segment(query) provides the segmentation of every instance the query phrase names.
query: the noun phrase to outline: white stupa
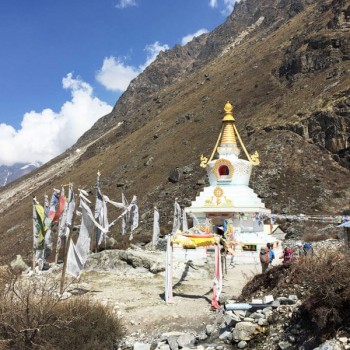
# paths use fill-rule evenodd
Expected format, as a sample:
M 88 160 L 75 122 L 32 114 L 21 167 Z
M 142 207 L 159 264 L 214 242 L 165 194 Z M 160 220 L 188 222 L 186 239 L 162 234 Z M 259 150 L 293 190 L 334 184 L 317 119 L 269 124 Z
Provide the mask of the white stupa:
M 270 214 L 270 210 L 265 208 L 265 204 L 249 186 L 249 182 L 253 165 L 259 165 L 259 156 L 257 152 L 252 156 L 249 155 L 236 128 L 232 105 L 228 101 L 224 108 L 225 114 L 222 121 L 223 125 L 217 142 L 210 158 L 201 157 L 201 166 L 206 168 L 210 185 L 199 194 L 189 207 L 185 209 L 186 213 L 195 215 L 202 226 L 207 226 L 210 222 L 212 232 L 217 233 L 221 227 L 230 227 L 230 235 L 235 243 L 235 260 L 242 263 L 257 262 L 260 248 L 269 242 L 273 244 L 276 255 L 280 252 L 281 242 L 265 232 L 262 220 L 263 215 Z M 248 160 L 238 158 L 240 151 L 237 144 L 237 138 Z M 217 152 L 218 158 L 212 159 Z

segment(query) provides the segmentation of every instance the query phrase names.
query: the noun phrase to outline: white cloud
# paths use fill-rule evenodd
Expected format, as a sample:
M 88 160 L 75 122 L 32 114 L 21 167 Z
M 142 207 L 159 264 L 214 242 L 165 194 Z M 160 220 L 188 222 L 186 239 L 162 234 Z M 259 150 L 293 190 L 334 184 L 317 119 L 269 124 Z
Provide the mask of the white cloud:
M 168 50 L 169 48 L 170 47 L 166 44 L 162 45 L 157 41 L 155 43 L 148 45 L 145 48 L 146 53 L 147 51 L 147 57 L 146 62 L 142 65 L 140 66 L 140 70 L 142 71 L 155 60 L 159 53 L 159 52 Z
M 224 4 L 225 8 L 220 12 L 225 16 L 227 16 L 231 14 L 233 10 L 234 6 L 237 1 L 237 3 L 241 0 L 224 0 Z
M 114 57 L 106 57 L 103 62 L 102 68 L 97 72 L 96 77 L 97 81 L 103 85 L 107 90 L 117 91 L 121 92 L 125 91 L 129 84 L 131 80 L 137 76 L 140 72 L 139 69 L 132 66 L 125 65 L 121 60 Z
M 71 91 L 71 100 L 64 103 L 58 113 L 48 108 L 40 112 L 31 111 L 25 114 L 21 123 L 21 128 L 17 131 L 11 126 L 4 124 L 0 124 L 0 164 L 11 165 L 15 163 L 24 163 L 37 161 L 46 162 L 61 153 L 76 142 L 78 138 L 94 124 L 98 119 L 112 110 L 111 106 L 95 97 L 91 86 L 78 78 L 75 80 L 70 72 L 62 81 L 63 88 L 67 89 Z
M 224 0 L 219 2 L 218 0 L 209 0 L 209 6 L 212 8 L 219 8 L 220 11 L 222 15 L 227 16 L 231 14 L 233 10 L 235 3 L 237 3 L 241 1 L 242 0 Z
M 208 32 L 208 30 L 203 28 L 204 29 L 200 29 L 196 32 L 192 34 L 189 34 L 182 38 L 181 44 L 182 46 L 187 44 L 189 42 L 195 37 L 197 37 L 203 34 Z
M 210 0 L 209 5 L 209 6 L 213 8 L 217 7 L 218 3 L 217 5 L 217 0 Z
M 147 55 L 145 63 L 137 67 L 125 64 L 120 58 L 110 57 L 106 57 L 103 62 L 101 69 L 97 72 L 96 76 L 96 80 L 101 84 L 108 90 L 122 92 L 126 90 L 131 80 L 139 74 L 149 65 L 155 60 L 160 51 L 164 51 L 170 48 L 167 44 L 162 45 L 157 41 L 154 43 L 146 46 L 145 49 Z
M 135 0 L 120 0 L 118 4 L 117 3 L 116 8 L 124 9 L 124 8 L 133 6 L 137 6 L 137 4 Z

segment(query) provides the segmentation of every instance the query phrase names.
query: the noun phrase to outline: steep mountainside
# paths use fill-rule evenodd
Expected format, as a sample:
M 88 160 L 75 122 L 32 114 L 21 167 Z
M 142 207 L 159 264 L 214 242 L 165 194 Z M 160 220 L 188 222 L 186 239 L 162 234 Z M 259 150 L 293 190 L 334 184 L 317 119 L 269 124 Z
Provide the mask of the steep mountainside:
M 229 99 L 233 105 L 237 126 L 250 153 L 256 150 L 260 153 L 261 165 L 254 169 L 251 185 L 274 212 L 299 213 L 339 213 L 350 208 L 348 187 L 350 155 L 350 0 L 265 0 L 247 0 L 240 2 L 225 23 L 211 33 L 203 35 L 184 47 L 179 46 L 159 55 L 156 61 L 132 82 L 111 113 L 101 119 L 68 151 L 24 178 L 0 190 L 1 234 L 3 244 L 0 254 L 7 262 L 15 253 L 30 254 L 31 238 L 31 196 L 35 194 L 40 199 L 53 188 L 72 181 L 76 187 L 94 189 L 97 170 L 101 172 L 101 184 L 103 192 L 113 199 L 120 199 L 122 190 L 129 198 L 134 194 L 138 195 L 141 219 L 138 239 L 146 235 L 150 236 L 154 204 L 160 209 L 162 229 L 169 227 L 174 198 L 178 197 L 181 205 L 187 206 L 205 184 L 205 172 L 199 166 L 199 155 L 209 155 L 214 145 L 220 129 L 224 103 Z M 119 227 L 114 226 L 112 232 L 120 243 Z M 109 215 L 113 218 L 116 213 L 111 210 Z

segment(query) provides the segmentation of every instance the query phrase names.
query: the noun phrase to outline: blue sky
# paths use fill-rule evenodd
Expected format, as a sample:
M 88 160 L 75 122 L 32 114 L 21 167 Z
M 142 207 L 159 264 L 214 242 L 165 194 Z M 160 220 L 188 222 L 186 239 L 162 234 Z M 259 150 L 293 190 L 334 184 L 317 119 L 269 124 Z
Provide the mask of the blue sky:
M 0 164 L 11 165 L 18 162 L 45 162 L 62 152 L 73 144 L 81 134 L 91 127 L 98 119 L 110 111 L 121 94 L 127 87 L 131 79 L 138 75 L 144 68 L 154 60 L 159 51 L 171 48 L 176 44 L 183 45 L 196 35 L 212 30 L 225 21 L 228 14 L 232 12 L 235 0 L 54 0 L 1 0 L 0 7 Z

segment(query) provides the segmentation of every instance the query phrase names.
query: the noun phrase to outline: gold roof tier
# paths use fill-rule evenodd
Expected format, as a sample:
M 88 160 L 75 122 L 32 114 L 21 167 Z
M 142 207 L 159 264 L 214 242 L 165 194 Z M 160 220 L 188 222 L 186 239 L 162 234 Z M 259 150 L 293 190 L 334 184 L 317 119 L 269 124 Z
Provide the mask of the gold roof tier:
M 260 165 L 259 154 L 255 151 L 254 155 L 250 156 L 246 149 L 235 125 L 235 119 L 233 115 L 233 107 L 229 101 L 224 106 L 225 115 L 222 120 L 223 125 L 219 136 L 216 144 L 214 148 L 211 156 L 209 160 L 202 155 L 200 159 L 201 159 L 201 166 L 206 168 L 206 164 L 210 162 L 213 158 L 216 152 L 217 151 L 221 152 L 222 149 L 231 149 L 238 157 L 239 151 L 237 144 L 237 139 L 239 140 L 240 144 L 244 151 L 249 161 L 254 165 Z
M 231 122 L 229 125 L 228 123 L 224 125 L 223 129 L 222 138 L 221 136 L 220 146 L 227 145 L 237 145 L 233 124 L 232 126 Z

